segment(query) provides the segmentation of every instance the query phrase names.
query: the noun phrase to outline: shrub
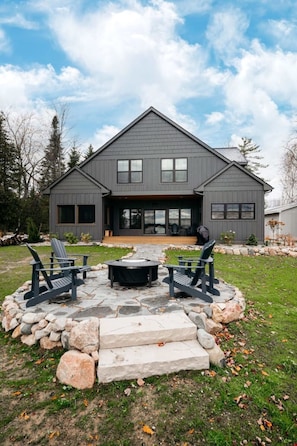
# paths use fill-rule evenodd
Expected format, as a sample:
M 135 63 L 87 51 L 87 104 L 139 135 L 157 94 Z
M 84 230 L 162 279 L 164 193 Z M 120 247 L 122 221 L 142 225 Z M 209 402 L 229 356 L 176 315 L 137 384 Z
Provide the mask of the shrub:
M 71 244 L 76 244 L 78 242 L 78 238 L 71 232 L 67 232 L 69 233 L 64 233 L 64 236 L 67 242 Z
M 256 246 L 258 245 L 258 241 L 255 235 L 253 234 L 251 234 L 247 240 L 246 245 Z
M 227 244 L 231 244 L 234 241 L 236 232 L 232 230 L 228 230 L 230 231 L 223 232 L 221 233 L 220 238 L 221 241 Z
M 39 242 L 41 240 L 40 237 L 40 232 L 37 226 L 31 217 L 28 217 L 26 223 L 27 223 L 28 241 L 28 242 L 33 243 Z
M 86 233 L 86 234 L 82 232 L 81 235 L 81 241 L 85 243 L 90 243 L 92 239 L 92 236 L 88 233 Z

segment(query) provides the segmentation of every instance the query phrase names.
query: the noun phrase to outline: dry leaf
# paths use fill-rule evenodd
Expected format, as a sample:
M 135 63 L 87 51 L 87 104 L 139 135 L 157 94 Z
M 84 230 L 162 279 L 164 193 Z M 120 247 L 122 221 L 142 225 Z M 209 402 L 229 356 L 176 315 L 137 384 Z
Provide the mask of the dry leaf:
M 44 358 L 41 358 L 36 361 L 35 362 L 36 365 L 38 365 L 42 363 L 43 361 L 44 363 Z
M 138 378 L 137 381 L 137 385 L 141 387 L 142 386 L 144 386 L 145 382 L 142 378 Z
M 252 383 L 250 381 L 246 381 L 246 383 L 244 385 L 245 389 L 246 388 L 250 387 Z
M 20 391 L 15 391 L 17 392 L 13 392 L 12 395 L 14 396 L 18 396 L 22 394 L 22 392 Z
M 21 418 L 25 420 L 31 419 L 30 418 L 30 417 L 25 410 L 24 413 L 23 411 L 20 415 L 20 419 Z
M 87 407 L 88 407 L 88 403 L 89 404 L 87 399 L 84 399 L 83 402 L 84 406 Z
M 60 435 L 59 431 L 54 431 L 50 433 L 48 437 L 49 439 L 53 439 L 56 435 L 58 437 Z
M 143 432 L 149 435 L 153 435 L 154 433 L 154 432 L 148 425 L 144 425 L 142 428 Z
M 124 394 L 127 396 L 130 396 L 131 392 L 131 388 L 127 388 L 124 390 Z
M 158 347 L 162 347 L 166 344 L 164 342 L 160 342 L 156 345 L 158 345 Z
M 191 435 L 195 432 L 195 428 L 194 430 L 193 428 L 189 430 L 188 433 L 188 434 L 192 434 Z
M 266 371 L 262 370 L 261 372 L 263 376 L 269 376 L 269 375 Z

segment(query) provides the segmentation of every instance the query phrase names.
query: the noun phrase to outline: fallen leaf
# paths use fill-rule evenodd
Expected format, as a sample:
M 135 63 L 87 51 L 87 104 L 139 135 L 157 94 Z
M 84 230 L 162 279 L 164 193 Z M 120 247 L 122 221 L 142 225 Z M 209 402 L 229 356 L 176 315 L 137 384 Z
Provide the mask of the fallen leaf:
M 25 420 L 31 419 L 30 418 L 30 417 L 25 410 L 24 413 L 23 411 L 20 415 L 20 419 L 21 418 Z
M 246 381 L 246 383 L 244 385 L 245 389 L 246 388 L 250 387 L 252 383 L 250 381 Z
M 289 341 L 287 339 L 283 339 L 282 342 L 285 343 Z
M 195 432 L 195 428 L 194 430 L 193 428 L 189 430 L 188 433 L 188 434 L 192 434 L 191 435 Z
M 263 376 L 269 376 L 269 375 L 266 371 L 262 370 L 261 372 Z
M 38 365 L 42 363 L 43 361 L 44 363 L 44 358 L 41 358 L 36 361 L 35 362 L 36 365 Z
M 144 425 L 142 428 L 143 432 L 149 435 L 153 435 L 154 433 L 154 432 L 148 425 Z
M 137 381 L 137 385 L 141 387 L 142 386 L 144 386 L 145 382 L 142 378 L 138 378 Z
M 89 404 L 87 399 L 84 399 L 83 402 L 84 406 L 87 407 L 88 407 L 88 403 Z
M 283 397 L 283 401 L 284 399 L 285 401 L 289 399 L 290 398 L 289 395 L 284 395 Z
M 162 347 L 166 344 L 164 342 L 160 342 L 156 345 L 158 345 L 158 347 Z
M 22 392 L 20 391 L 15 391 L 17 392 L 13 392 L 12 395 L 14 396 L 18 396 L 22 394 Z
M 57 438 L 60 434 L 59 431 L 54 431 L 50 433 L 48 437 L 49 439 L 53 439 L 56 435 Z
M 131 388 L 127 388 L 124 390 L 124 394 L 127 396 L 130 396 L 131 394 Z

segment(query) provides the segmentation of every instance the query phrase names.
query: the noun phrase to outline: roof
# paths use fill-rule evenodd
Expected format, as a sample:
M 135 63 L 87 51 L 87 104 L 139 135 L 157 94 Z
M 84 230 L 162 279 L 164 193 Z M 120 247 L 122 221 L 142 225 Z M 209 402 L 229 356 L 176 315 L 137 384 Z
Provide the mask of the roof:
M 108 195 L 111 192 L 107 188 L 87 173 L 81 170 L 79 167 L 76 166 L 66 172 L 65 174 L 60 177 L 54 182 L 47 187 L 43 192 L 44 195 L 48 195 L 50 194 L 50 190 L 53 188 L 59 183 L 74 172 L 78 172 L 78 173 L 86 178 L 97 187 L 102 190 L 103 193 Z
M 241 152 L 238 147 L 224 147 L 222 148 L 215 148 L 216 151 L 220 153 L 231 161 L 235 161 L 240 164 L 243 165 L 247 165 L 247 161 L 243 154 Z
M 247 175 L 249 176 L 259 183 L 263 185 L 264 191 L 267 192 L 273 190 L 273 187 L 271 186 L 259 177 L 254 174 L 235 161 L 232 161 L 231 163 L 224 167 L 219 171 L 215 173 L 212 177 L 208 178 L 205 182 L 198 186 L 194 189 L 194 192 L 198 194 L 203 192 L 205 187 L 210 183 L 221 175 L 228 170 L 234 166 L 236 167 Z
M 144 112 L 129 124 L 117 134 L 102 146 L 92 155 L 81 163 L 78 167 L 82 167 L 89 162 L 100 153 L 107 148 L 129 130 L 149 114 L 154 113 L 162 119 L 190 138 L 195 142 L 206 149 L 214 154 L 227 163 L 230 163 L 230 159 L 225 156 L 224 153 L 221 153 L 215 149 L 211 147 L 188 131 L 164 115 L 155 108 L 151 106 Z
M 283 211 L 285 211 L 297 207 L 297 202 L 294 203 L 286 204 L 279 206 L 277 206 L 265 209 L 265 215 L 278 214 L 279 214 Z

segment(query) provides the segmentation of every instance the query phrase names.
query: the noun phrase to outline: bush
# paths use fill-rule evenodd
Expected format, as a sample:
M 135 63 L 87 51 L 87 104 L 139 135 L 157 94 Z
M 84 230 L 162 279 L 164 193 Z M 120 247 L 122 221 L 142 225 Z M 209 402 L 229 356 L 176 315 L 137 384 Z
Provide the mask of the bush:
M 31 217 L 30 217 L 26 219 L 27 226 L 28 238 L 28 242 L 33 243 L 39 242 L 41 240 L 40 237 L 40 232 L 37 226 Z
M 86 234 L 82 232 L 81 235 L 81 242 L 88 243 L 90 243 L 92 239 L 92 236 L 88 233 L 86 233 Z
M 67 232 L 69 233 L 64 233 L 64 236 L 67 242 L 71 244 L 76 244 L 78 242 L 78 238 L 71 232 Z
M 258 241 L 255 235 L 253 234 L 251 234 L 248 239 L 246 243 L 246 245 L 258 246 L 256 245 L 258 245 Z

